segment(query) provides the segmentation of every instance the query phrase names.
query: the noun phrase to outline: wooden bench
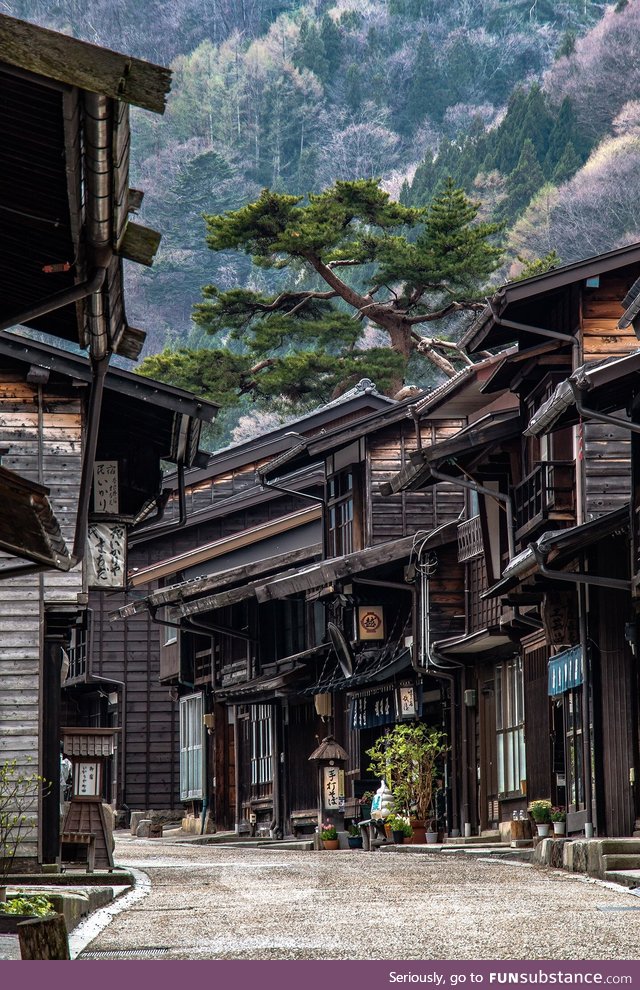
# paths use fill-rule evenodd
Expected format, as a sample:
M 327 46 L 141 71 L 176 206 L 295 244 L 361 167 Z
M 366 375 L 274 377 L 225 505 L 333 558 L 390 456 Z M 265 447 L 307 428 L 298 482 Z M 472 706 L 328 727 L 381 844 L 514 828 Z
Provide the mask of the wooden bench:
M 66 845 L 81 845 L 87 847 L 87 872 L 90 873 L 94 872 L 95 862 L 95 834 L 87 832 L 71 832 L 67 831 L 62 833 L 61 838 L 61 860 L 64 861 L 62 854 L 62 848 Z
M 383 822 L 379 820 L 370 819 L 358 822 L 363 841 L 363 850 L 373 850 L 388 843 Z

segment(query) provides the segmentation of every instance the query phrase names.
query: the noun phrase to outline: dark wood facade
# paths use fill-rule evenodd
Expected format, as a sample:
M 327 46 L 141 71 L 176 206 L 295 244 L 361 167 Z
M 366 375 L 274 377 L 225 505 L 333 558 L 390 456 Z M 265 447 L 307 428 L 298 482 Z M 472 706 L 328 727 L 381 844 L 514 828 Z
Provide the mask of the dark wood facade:
M 470 351 L 516 343 L 486 384 L 487 408 L 494 389 L 507 387 L 519 401 L 522 424 L 537 416 L 539 424 L 531 430 L 501 428 L 497 421 L 482 429 L 482 410 L 476 427 L 431 454 L 415 455 L 390 484 L 392 491 L 431 490 L 438 470 L 469 479 L 477 494 L 466 502 L 467 519 L 460 527 L 459 553 L 466 589 L 466 637 L 435 643 L 435 649 L 466 667 L 460 691 L 472 673 L 477 694 L 476 730 L 463 741 L 469 763 L 480 767 L 475 826 L 485 829 L 525 810 L 531 799 L 546 798 L 567 809 L 568 829 L 575 833 L 592 824 L 597 834 L 632 835 L 639 815 L 633 777 L 638 760 L 637 663 L 630 646 L 634 639 L 628 536 L 633 438 L 625 423 L 635 392 L 631 370 L 622 372 L 616 396 L 616 360 L 638 348 L 632 326 L 619 326 L 625 308 L 621 302 L 640 274 L 640 258 L 637 245 L 503 288 L 464 341 Z M 557 666 L 571 654 L 573 679 L 565 681 Z M 510 544 L 507 539 L 505 509 L 509 502 L 513 526 Z M 598 379 L 589 378 L 594 361 L 605 363 Z M 606 414 L 604 420 L 587 408 L 591 401 Z M 578 382 L 576 393 L 565 380 Z

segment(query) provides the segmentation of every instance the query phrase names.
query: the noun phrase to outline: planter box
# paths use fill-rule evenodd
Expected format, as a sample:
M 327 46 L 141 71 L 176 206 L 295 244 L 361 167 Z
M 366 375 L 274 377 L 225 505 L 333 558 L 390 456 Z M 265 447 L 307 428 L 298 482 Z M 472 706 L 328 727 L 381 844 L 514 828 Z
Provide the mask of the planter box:
M 21 914 L 4 914 L 0 913 L 0 934 L 17 934 L 18 930 L 18 924 L 25 921 L 31 921 L 38 920 L 37 916 Z

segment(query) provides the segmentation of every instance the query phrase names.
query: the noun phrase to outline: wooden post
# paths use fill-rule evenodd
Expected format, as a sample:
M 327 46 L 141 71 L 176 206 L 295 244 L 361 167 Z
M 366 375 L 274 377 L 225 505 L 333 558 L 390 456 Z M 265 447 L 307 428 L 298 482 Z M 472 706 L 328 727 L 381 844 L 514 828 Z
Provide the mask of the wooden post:
M 42 799 L 42 863 L 56 863 L 59 857 L 61 808 L 60 779 L 60 694 L 61 640 L 46 634 L 44 648 L 44 659 L 42 675 L 42 737 L 43 743 L 42 774 L 46 782 Z
M 57 913 L 49 916 L 19 923 L 17 927 L 18 931 L 21 955 L 22 960 L 69 960 L 70 956 L 65 918 L 62 914 Z

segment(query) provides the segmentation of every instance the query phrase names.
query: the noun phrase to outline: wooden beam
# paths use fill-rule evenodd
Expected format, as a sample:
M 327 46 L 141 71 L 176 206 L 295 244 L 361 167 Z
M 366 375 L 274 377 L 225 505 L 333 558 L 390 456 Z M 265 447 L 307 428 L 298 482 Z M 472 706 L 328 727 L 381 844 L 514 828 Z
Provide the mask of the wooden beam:
M 338 558 L 326 561 L 299 571 L 291 576 L 281 576 L 267 583 L 259 582 L 262 586 L 256 587 L 255 593 L 258 601 L 262 602 L 279 599 L 289 595 L 330 584 L 334 581 L 350 577 L 355 573 L 397 560 L 409 555 L 415 542 L 415 535 L 406 538 L 379 545 Z
M 152 265 L 162 237 L 159 232 L 129 220 L 126 226 L 124 234 L 117 248 L 117 252 L 120 256 L 149 267 Z
M 170 86 L 171 73 L 169 69 L 92 44 L 4 15 L 0 15 L 0 61 L 51 79 L 163 114 Z

